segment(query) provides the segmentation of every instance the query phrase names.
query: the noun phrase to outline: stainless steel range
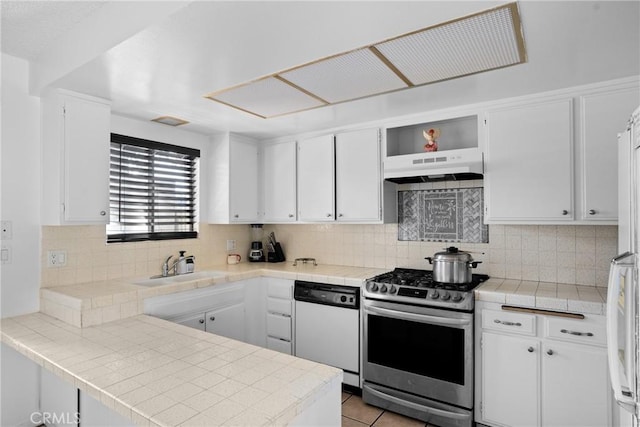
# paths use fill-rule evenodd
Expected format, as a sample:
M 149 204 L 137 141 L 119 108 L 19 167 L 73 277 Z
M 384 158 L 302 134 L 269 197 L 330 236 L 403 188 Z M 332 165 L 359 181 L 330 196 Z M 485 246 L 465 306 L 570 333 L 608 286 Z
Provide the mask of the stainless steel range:
M 474 359 L 473 330 L 474 288 L 489 277 L 485 275 L 472 275 L 472 282 L 455 284 L 434 282 L 431 271 L 398 268 L 393 271 L 368 279 L 363 290 L 363 399 L 367 403 L 410 416 L 441 427 L 464 427 L 473 425 L 473 371 Z

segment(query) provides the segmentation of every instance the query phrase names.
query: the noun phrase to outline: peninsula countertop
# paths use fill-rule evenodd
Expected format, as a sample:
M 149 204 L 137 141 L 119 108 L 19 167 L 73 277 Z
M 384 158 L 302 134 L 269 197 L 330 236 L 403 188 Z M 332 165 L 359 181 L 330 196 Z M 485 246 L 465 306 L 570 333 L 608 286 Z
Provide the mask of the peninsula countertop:
M 286 425 L 316 401 L 341 384 L 342 370 L 197 330 L 145 315 L 140 315 L 86 328 L 78 328 L 39 312 L 1 320 L 2 341 L 49 371 L 141 426 L 154 426 Z

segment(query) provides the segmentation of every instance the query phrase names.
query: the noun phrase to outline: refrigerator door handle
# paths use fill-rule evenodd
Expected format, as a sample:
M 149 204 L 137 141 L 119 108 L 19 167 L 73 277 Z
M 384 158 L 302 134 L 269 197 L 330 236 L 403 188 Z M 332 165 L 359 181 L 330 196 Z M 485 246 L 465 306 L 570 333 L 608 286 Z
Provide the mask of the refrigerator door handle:
M 636 402 L 633 395 L 634 390 L 629 390 L 621 384 L 620 359 L 618 352 L 620 351 L 618 331 L 619 327 L 625 327 L 628 335 L 629 331 L 633 331 L 633 320 L 636 314 L 629 311 L 633 311 L 633 306 L 632 286 L 625 286 L 624 305 L 626 325 L 618 325 L 618 310 L 621 287 L 621 277 L 625 276 L 624 272 L 635 266 L 634 258 L 634 254 L 627 252 L 618 256 L 611 261 L 606 308 L 608 360 L 610 377 L 615 400 L 619 405 L 632 414 L 636 414 Z M 633 371 L 628 369 L 628 374 L 634 375 Z M 625 360 L 625 365 L 630 361 Z M 629 343 L 625 343 L 627 349 Z

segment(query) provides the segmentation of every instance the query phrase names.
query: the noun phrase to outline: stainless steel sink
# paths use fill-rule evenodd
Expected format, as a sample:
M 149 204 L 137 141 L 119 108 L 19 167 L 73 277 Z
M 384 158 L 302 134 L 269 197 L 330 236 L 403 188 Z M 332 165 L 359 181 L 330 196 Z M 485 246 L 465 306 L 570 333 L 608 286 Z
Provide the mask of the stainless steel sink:
M 192 273 L 168 276 L 165 277 L 161 276 L 153 276 L 148 279 L 144 279 L 132 282 L 134 284 L 142 286 L 151 287 L 173 284 L 205 279 L 211 279 L 225 276 L 227 273 L 223 271 L 209 270 L 205 270 Z

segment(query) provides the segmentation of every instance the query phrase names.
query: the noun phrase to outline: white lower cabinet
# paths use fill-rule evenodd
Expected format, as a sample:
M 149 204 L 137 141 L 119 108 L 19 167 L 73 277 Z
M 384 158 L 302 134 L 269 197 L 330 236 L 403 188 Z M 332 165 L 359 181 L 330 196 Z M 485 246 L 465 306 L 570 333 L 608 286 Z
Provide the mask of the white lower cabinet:
M 244 322 L 245 318 L 245 311 L 244 303 L 242 303 L 210 311 L 205 314 L 206 332 L 212 333 L 241 341 L 245 341 L 245 326 Z
M 605 320 L 604 316 L 586 315 L 584 319 L 572 319 L 549 315 L 517 313 L 501 310 L 500 304 L 488 303 L 479 303 L 476 308 L 476 336 L 480 337 L 476 362 L 476 421 L 489 426 L 538 427 L 558 427 L 581 426 L 604 427 L 612 425 L 611 398 L 607 367 Z
M 122 415 L 104 405 L 104 404 L 84 392 L 80 392 L 80 421 L 82 427 L 134 427 L 136 424 Z
M 45 424 L 47 426 L 59 426 L 78 425 L 78 389 L 72 384 L 62 379 L 46 369 L 42 368 L 40 378 L 40 405 L 38 414 L 32 414 L 32 422 Z
M 538 381 L 539 375 L 538 364 L 539 344 L 537 340 L 529 338 L 516 337 L 494 333 L 482 333 L 482 410 L 484 421 L 492 424 L 504 426 L 538 426 L 538 398 L 539 392 Z
M 608 414 L 609 390 L 609 383 L 607 375 L 607 358 L 606 349 L 576 344 L 568 344 L 556 342 L 544 344 L 541 353 L 543 374 L 541 386 L 542 426 L 567 427 L 571 426 L 580 427 L 592 426 L 597 427 L 610 425 L 610 418 Z
M 266 278 L 267 292 L 266 304 L 267 348 L 288 354 L 293 354 L 293 280 L 273 278 Z
M 203 331 L 205 331 L 206 324 L 205 321 L 205 313 L 199 313 L 195 314 L 190 314 L 182 318 L 183 317 L 172 320 L 176 323 L 196 329 Z

